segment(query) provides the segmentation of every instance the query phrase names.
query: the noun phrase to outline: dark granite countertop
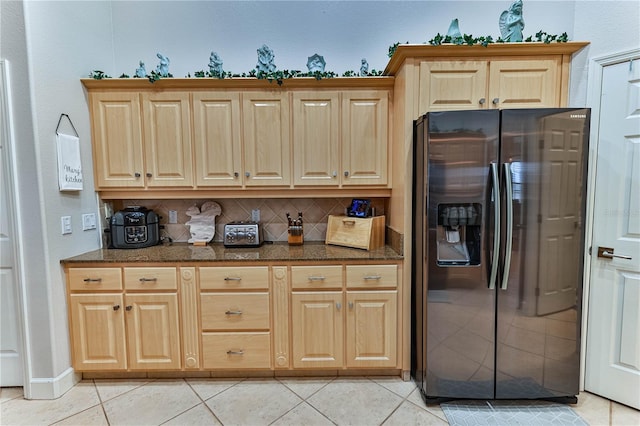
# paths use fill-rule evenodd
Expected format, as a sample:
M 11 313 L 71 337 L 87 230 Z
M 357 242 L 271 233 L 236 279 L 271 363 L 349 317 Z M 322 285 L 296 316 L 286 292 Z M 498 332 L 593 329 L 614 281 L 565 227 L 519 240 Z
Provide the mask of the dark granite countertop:
M 196 246 L 186 243 L 165 244 L 147 248 L 137 249 L 99 249 L 61 260 L 61 264 L 68 265 L 86 263 L 134 263 L 138 262 L 159 263 L 213 262 L 232 261 L 281 261 L 285 262 L 296 261 L 356 261 L 360 260 L 379 261 L 393 261 L 402 260 L 403 256 L 388 246 L 370 251 L 324 244 L 323 242 L 307 242 L 301 246 L 290 246 L 285 242 L 280 243 L 266 244 L 258 248 L 226 248 L 220 243 L 214 243 L 204 246 Z

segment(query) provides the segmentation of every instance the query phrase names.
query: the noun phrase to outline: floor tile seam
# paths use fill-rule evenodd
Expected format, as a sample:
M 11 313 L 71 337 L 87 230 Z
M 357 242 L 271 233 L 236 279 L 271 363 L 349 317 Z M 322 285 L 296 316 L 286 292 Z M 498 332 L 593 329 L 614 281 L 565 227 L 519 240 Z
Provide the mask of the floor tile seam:
M 194 390 L 194 391 L 198 396 L 205 404 L 212 399 L 226 392 L 242 383 L 243 383 L 249 379 L 248 377 L 243 377 L 245 378 L 237 378 L 238 382 L 231 385 L 225 389 L 224 389 L 205 399 L 201 398 L 199 394 Z
M 372 378 L 371 380 L 376 384 L 381 387 L 390 392 L 405 400 L 410 396 L 413 391 L 413 389 L 409 394 L 405 396 L 393 390 L 388 388 L 382 384 L 377 382 Z
M 217 421 L 221 424 L 223 424 L 222 423 L 218 417 L 212 411 L 205 402 L 201 400 L 201 402 L 199 402 L 183 411 L 177 414 L 172 417 L 161 422 L 160 425 L 163 425 L 169 422 L 182 415 L 200 405 L 204 405 L 211 413 Z
M 90 379 L 94 384 L 99 400 L 103 404 L 133 391 L 151 383 L 158 380 L 156 379 L 140 379 L 146 381 L 138 386 L 136 386 L 131 389 L 127 390 L 122 393 L 105 400 L 103 400 L 95 380 L 110 380 L 108 379 Z M 127 380 L 125 379 L 112 379 L 115 380 Z
M 297 396 L 303 400 L 303 401 L 308 402 L 307 400 L 320 391 L 325 388 L 328 384 L 332 382 L 332 380 L 329 381 L 322 386 L 314 392 L 305 398 L 297 393 L 292 389 L 287 386 L 287 384 L 282 382 L 279 378 L 275 378 L 278 382 L 284 386 Z
M 79 414 L 94 408 L 98 406 L 102 409 L 103 414 L 105 415 L 105 420 L 106 418 L 106 414 L 104 408 L 101 403 L 100 403 L 93 405 L 76 412 L 69 414 L 64 417 L 56 419 L 55 421 L 51 422 L 51 420 L 46 420 L 51 423 L 46 423 L 51 426 L 55 425 L 61 422 Z
M 445 416 L 443 411 L 443 417 L 440 416 L 434 413 L 427 408 L 426 405 L 424 406 L 419 405 L 410 400 L 408 396 L 406 400 L 406 401 L 411 404 L 425 411 L 429 414 L 442 420 L 443 420 L 448 423 L 448 421 Z M 440 404 L 437 405 L 439 406 L 441 410 Z
M 406 397 L 405 399 L 401 399 L 399 403 L 379 424 L 383 426 L 385 422 L 389 420 L 392 415 L 403 405 L 406 400 Z
M 301 399 L 298 403 L 284 413 L 276 419 L 272 421 L 272 422 L 268 424 L 271 425 L 275 423 L 281 419 L 289 413 L 298 407 L 303 404 L 306 404 L 319 414 L 325 418 L 333 424 L 335 425 L 337 424 L 330 419 L 325 415 L 325 414 L 320 411 L 310 403 L 297 395 L 297 394 L 293 393 Z

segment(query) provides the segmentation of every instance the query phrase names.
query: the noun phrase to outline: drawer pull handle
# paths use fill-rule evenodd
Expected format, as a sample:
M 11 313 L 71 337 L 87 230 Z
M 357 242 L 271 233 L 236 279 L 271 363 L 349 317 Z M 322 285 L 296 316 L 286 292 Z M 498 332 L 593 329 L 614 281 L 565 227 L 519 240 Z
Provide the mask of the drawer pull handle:
M 382 277 L 378 275 L 369 275 L 371 276 L 367 276 L 363 277 L 363 280 L 378 280 L 382 279 Z
M 83 281 L 87 283 L 98 283 L 102 281 L 102 278 L 85 278 Z
M 229 355 L 244 355 L 244 351 L 242 350 L 228 350 L 226 353 Z
M 323 276 L 309 276 L 308 279 L 308 281 L 324 281 L 326 278 Z
M 226 277 L 225 276 L 224 281 L 240 281 L 243 279 L 239 277 Z
M 143 277 L 139 279 L 139 281 L 144 283 L 145 282 L 156 282 L 157 280 L 157 278 L 147 278 Z
M 343 221 L 342 221 L 344 225 L 355 225 L 355 220 L 351 219 L 343 219 Z
M 227 315 L 242 315 L 243 313 L 242 311 L 238 310 L 229 310 L 224 313 Z

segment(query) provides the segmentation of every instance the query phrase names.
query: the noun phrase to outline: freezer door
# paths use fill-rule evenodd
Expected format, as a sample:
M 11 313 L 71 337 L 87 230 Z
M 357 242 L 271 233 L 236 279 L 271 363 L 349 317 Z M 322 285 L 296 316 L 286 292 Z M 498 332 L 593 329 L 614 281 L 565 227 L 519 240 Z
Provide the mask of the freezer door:
M 426 140 L 428 185 L 427 218 L 428 254 L 425 265 L 427 285 L 426 300 L 426 381 L 425 392 L 427 399 L 450 398 L 494 398 L 495 290 L 490 290 L 488 280 L 493 250 L 491 225 L 494 217 L 490 169 L 492 164 L 497 165 L 498 159 L 499 111 L 462 111 L 429 113 Z
M 500 159 L 503 184 L 503 223 L 501 248 L 512 250 L 501 253 L 503 260 L 497 294 L 496 398 L 505 399 L 547 398 L 578 395 L 582 272 L 583 268 L 586 162 L 589 127 L 589 109 L 584 109 L 502 110 L 501 155 Z

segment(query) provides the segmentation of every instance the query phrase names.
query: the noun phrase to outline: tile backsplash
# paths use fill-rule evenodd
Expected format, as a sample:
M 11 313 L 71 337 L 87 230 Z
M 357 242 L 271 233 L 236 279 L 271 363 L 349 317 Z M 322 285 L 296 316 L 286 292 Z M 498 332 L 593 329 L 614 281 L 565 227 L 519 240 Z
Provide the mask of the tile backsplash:
M 260 221 L 263 226 L 265 241 L 287 241 L 287 230 L 288 224 L 286 216 L 287 212 L 296 217 L 298 212 L 302 212 L 304 223 L 304 241 L 324 241 L 326 236 L 327 223 L 329 215 L 342 215 L 351 203 L 351 198 L 316 198 L 312 199 L 296 198 L 276 198 L 274 199 L 231 199 L 211 200 L 207 199 L 191 200 L 123 200 L 114 205 L 115 209 L 133 205 L 146 207 L 153 210 L 161 217 L 160 224 L 165 226 L 161 232 L 161 236 L 170 238 L 176 242 L 186 242 L 190 237 L 189 226 L 184 224 L 192 218 L 186 214 L 187 209 L 195 205 L 200 208 L 205 201 L 213 201 L 219 204 L 221 208 L 221 214 L 215 218 L 216 229 L 213 241 L 222 242 L 224 229 L 224 225 L 233 221 L 251 221 L 252 210 L 260 209 Z M 385 215 L 385 199 L 372 199 L 372 205 L 375 209 L 375 215 Z M 177 211 L 177 224 L 168 224 L 170 210 Z

